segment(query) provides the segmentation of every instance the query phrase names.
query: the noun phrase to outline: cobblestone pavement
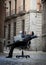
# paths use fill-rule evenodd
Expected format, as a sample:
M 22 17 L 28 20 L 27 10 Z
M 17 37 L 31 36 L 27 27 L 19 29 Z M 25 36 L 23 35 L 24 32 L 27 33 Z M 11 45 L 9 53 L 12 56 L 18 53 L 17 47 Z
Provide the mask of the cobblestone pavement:
M 9 51 L 4 51 L 4 54 L 0 54 L 0 65 L 46 65 L 46 52 L 38 51 L 37 52 L 33 51 L 24 51 L 26 56 L 26 53 L 28 55 L 29 53 L 30 57 L 31 58 L 17 58 L 14 56 L 21 54 L 21 51 L 17 50 L 14 50 L 13 55 L 13 57 L 11 58 L 5 58 L 8 54 Z M 17 51 L 17 52 L 16 53 L 16 51 Z M 2 57 L 1 58 L 1 56 L 2 56 Z

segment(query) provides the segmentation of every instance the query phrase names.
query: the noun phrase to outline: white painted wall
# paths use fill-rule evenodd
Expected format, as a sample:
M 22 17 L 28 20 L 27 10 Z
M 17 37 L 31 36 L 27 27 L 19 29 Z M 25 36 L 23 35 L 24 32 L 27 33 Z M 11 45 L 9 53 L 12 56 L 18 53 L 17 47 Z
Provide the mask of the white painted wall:
M 38 1 L 34 0 L 30 0 L 30 9 L 32 10 L 36 10 L 37 9 L 36 2 Z
M 30 31 L 34 31 L 35 35 L 39 36 L 39 38 L 35 39 L 32 40 L 31 47 L 33 50 L 36 50 L 37 47 L 37 50 L 42 50 L 43 45 L 42 44 L 42 36 L 41 38 L 42 32 L 42 13 L 30 12 Z

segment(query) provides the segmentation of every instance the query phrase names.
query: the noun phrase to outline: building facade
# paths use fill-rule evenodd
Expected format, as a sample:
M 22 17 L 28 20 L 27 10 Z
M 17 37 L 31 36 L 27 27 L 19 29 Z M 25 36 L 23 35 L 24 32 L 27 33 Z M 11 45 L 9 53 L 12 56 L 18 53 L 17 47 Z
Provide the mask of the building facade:
M 41 5 L 41 1 L 39 0 L 34 0 L 36 1 L 32 0 L 6 0 L 5 4 L 6 3 L 7 10 L 6 8 L 6 16 L 4 28 L 4 36 L 6 40 L 6 43 L 10 43 L 8 42 L 12 43 L 13 41 L 13 36 L 17 35 L 17 33 L 18 35 L 20 31 L 26 31 L 26 33 L 29 33 L 30 31 L 34 31 L 36 35 L 37 34 L 39 37 L 40 38 L 36 39 L 32 40 L 31 46 L 31 50 L 37 50 L 35 49 L 39 50 L 42 50 L 42 46 L 43 47 L 41 43 L 42 43 L 42 38 L 40 36 L 42 35 L 42 14 Z
M 12 40 L 12 41 L 9 42 L 12 43 L 13 40 L 13 36 L 15 36 L 16 35 L 19 34 L 20 31 L 24 31 L 25 29 L 28 29 L 28 25 L 25 25 L 25 24 L 29 24 L 28 20 L 29 21 L 29 14 L 28 14 L 30 9 L 29 9 L 29 3 L 28 6 L 27 6 L 27 3 L 29 2 L 29 0 L 26 1 L 25 0 L 21 0 L 19 1 L 19 0 L 10 0 L 10 1 L 6 1 L 6 7 L 8 7 L 8 9 L 6 9 L 6 20 L 5 20 L 5 26 L 4 27 L 5 27 L 4 36 L 6 40 Z M 26 20 L 26 23 L 25 20 Z M 25 15 L 25 14 L 27 14 Z M 27 6 L 27 7 L 26 7 Z M 6 42 L 7 42 L 7 41 Z
M 42 43 L 42 5 L 41 0 L 34 0 L 36 1 L 31 0 L 30 4 L 31 4 L 30 10 L 31 8 L 30 13 L 30 31 L 32 31 L 33 29 L 34 33 L 39 37 L 37 39 L 33 39 L 31 45 L 31 49 L 34 50 L 40 50 L 38 51 L 42 50 L 42 49 L 44 45 Z

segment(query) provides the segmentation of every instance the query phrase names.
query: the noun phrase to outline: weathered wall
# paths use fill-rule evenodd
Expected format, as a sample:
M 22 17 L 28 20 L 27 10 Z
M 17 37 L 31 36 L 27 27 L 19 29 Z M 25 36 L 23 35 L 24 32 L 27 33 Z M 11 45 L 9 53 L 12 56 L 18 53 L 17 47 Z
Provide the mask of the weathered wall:
M 3 50 L 3 45 L 2 47 L 3 43 L 2 45 L 3 42 L 4 32 L 4 26 L 5 14 L 4 2 L 1 0 L 0 3 L 0 52 L 4 51 Z
M 24 18 L 25 22 L 25 30 L 28 34 L 30 31 L 35 31 L 33 32 L 39 36 L 39 38 L 32 40 L 31 46 L 32 50 L 37 50 L 35 49 L 40 50 L 42 50 L 43 46 L 42 41 L 42 37 L 40 37 L 42 34 L 42 12 L 40 12 L 40 11 L 41 6 L 40 8 L 41 3 L 40 0 L 35 1 L 37 0 L 33 1 L 35 0 L 26 0 L 28 1 L 25 0 L 25 6 L 26 4 L 25 9 L 26 11 L 30 11 L 31 12 L 22 16 L 18 16 L 17 18 L 14 18 L 10 20 L 8 20 L 12 22 L 10 23 L 11 25 L 11 33 L 10 31 L 11 35 L 10 33 L 11 39 L 12 41 L 14 31 L 13 30 L 14 26 L 13 25 L 15 21 L 16 23 L 16 36 L 19 32 L 20 31 L 22 30 L 22 21 Z M 17 14 L 19 11 L 19 7 L 23 5 L 23 1 L 22 3 L 23 0 L 17 0 Z M 16 7 L 12 6 L 11 5 L 11 9 L 14 9 Z M 11 1 L 13 0 L 10 1 L 13 2 L 15 0 Z M 8 22 L 7 24 L 7 26 L 9 22 L 7 21 Z M 12 4 L 13 4 L 13 3 L 12 2 Z M 21 9 L 20 10 L 21 12 Z M 8 30 L 7 29 L 7 31 L 8 31 Z M 6 34 L 6 36 L 7 36 L 7 35 Z
M 22 21 L 24 18 L 25 22 L 25 29 L 24 30 L 28 33 L 30 29 L 29 30 L 30 26 L 28 25 L 30 25 L 29 21 L 30 21 L 29 17 L 30 18 L 29 16 L 31 15 L 27 14 L 26 15 L 17 17 L 18 18 L 14 18 L 8 21 L 7 20 L 6 27 L 6 35 L 5 33 L 6 43 L 8 39 L 8 24 L 12 25 L 9 27 L 11 27 L 10 34 L 10 39 L 12 44 L 14 33 L 14 22 L 16 22 L 16 35 L 18 35 L 21 30 L 22 32 Z
M 43 38 L 42 36 L 43 43 L 44 45 L 43 50 L 46 51 L 46 2 L 44 3 L 43 4 L 43 10 L 42 14 L 43 12 L 42 18 L 43 16 L 42 21 L 42 30 Z
M 31 12 L 30 13 L 30 31 L 34 31 L 35 35 L 40 36 L 36 39 L 33 39 L 31 44 L 32 50 L 37 50 L 35 49 L 39 50 L 42 50 L 43 45 L 42 44 L 42 36 L 41 38 L 42 34 L 42 12 L 40 12 L 38 13 L 37 11 L 33 11 Z

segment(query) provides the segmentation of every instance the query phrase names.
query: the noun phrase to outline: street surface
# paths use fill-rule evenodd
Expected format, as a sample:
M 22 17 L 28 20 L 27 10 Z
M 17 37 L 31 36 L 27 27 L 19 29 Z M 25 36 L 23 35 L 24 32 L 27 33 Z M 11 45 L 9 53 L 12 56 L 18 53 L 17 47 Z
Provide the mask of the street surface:
M 13 53 L 13 57 L 11 58 L 5 58 L 8 54 L 9 51 L 7 50 L 8 51 L 4 51 L 4 54 L 0 54 L 0 65 L 46 65 L 46 52 L 39 51 L 35 52 L 37 51 L 24 51 L 25 56 L 26 55 L 30 55 L 30 58 L 18 58 L 14 57 L 17 55 L 21 55 L 21 50 L 19 50 L 15 49 Z

